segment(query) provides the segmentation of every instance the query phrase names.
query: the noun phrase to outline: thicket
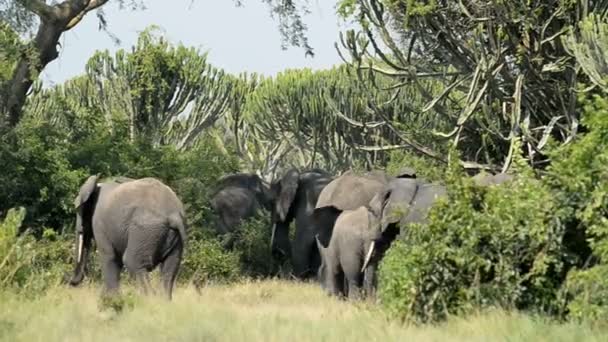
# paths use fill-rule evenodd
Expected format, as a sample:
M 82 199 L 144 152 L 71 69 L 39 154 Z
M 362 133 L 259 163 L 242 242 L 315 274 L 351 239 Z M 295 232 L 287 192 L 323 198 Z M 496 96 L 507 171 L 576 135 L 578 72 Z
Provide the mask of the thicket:
M 531 309 L 548 313 L 556 313 L 560 310 L 557 295 L 563 276 L 564 252 L 562 245 L 563 229 L 557 222 L 555 215 L 558 209 L 549 187 L 536 179 L 524 163 L 520 163 L 520 171 L 514 181 L 497 186 L 485 187 L 476 186 L 463 172 L 460 166 L 452 165 L 447 169 L 444 180 L 448 190 L 448 197 L 439 201 L 430 212 L 428 224 L 403 227 L 400 239 L 389 251 L 380 268 L 379 292 L 382 302 L 393 314 L 406 319 L 425 322 L 437 320 L 469 310 L 492 306 L 498 306 L 508 309 Z
M 424 322 L 440 320 L 448 316 L 492 306 L 542 313 L 561 318 L 604 320 L 608 317 L 608 293 L 606 260 L 608 248 L 608 174 L 606 170 L 608 139 L 608 102 L 604 96 L 594 95 L 580 98 L 583 109 L 583 128 L 587 131 L 568 145 L 556 147 L 551 151 L 552 163 L 546 171 L 531 170 L 521 157 L 515 158 L 512 170 L 518 175 L 514 181 L 496 186 L 485 187 L 475 186 L 460 166 L 452 164 L 435 178 L 448 186 L 448 197 L 438 202 L 431 211 L 428 224 L 403 227 L 400 239 L 391 248 L 380 266 L 379 295 L 381 302 L 392 314 L 403 319 Z

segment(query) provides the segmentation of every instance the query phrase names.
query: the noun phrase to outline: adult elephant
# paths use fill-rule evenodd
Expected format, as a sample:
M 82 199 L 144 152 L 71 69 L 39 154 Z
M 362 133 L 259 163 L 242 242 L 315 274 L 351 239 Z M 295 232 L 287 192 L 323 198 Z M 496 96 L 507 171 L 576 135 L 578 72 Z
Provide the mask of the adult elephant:
M 258 175 L 247 173 L 239 173 L 226 176 L 219 180 L 215 191 L 210 200 L 210 205 L 212 209 L 219 217 L 217 229 L 220 234 L 226 234 L 235 231 L 241 222 L 251 217 L 262 208 L 271 211 L 274 199 L 269 187 L 265 183 Z
M 126 179 L 98 182 L 98 176 L 90 176 L 81 187 L 74 203 L 77 210 L 76 231 L 76 264 L 70 284 L 76 286 L 83 280 L 89 252 L 94 238 L 98 250 L 104 284 L 104 292 L 112 293 L 118 289 L 121 269 L 125 266 L 131 275 L 137 279 L 144 292 L 148 293 L 150 288 L 148 273 L 160 264 L 160 268 L 164 290 L 167 298 L 171 299 L 173 286 L 177 275 L 186 241 L 186 225 L 183 205 L 174 192 L 166 185 L 154 178 L 144 178 L 136 180 Z
M 293 274 L 296 278 L 305 279 L 315 275 L 320 263 L 320 257 L 315 242 L 315 236 L 318 232 L 312 220 L 312 214 L 318 199 L 322 191 L 332 180 L 331 174 L 319 169 L 306 170 L 301 172 L 294 168 L 289 170 L 279 179 L 271 184 L 271 191 L 275 200 L 271 216 L 273 225 L 272 229 L 271 246 L 273 257 L 280 260 L 290 256 Z M 295 234 L 293 244 L 289 238 L 289 226 L 295 219 Z
M 322 256 L 322 265 L 319 270 L 319 277 L 323 286 L 330 294 L 352 298 L 360 298 L 363 286 L 367 294 L 372 295 L 375 287 L 375 275 L 377 266 L 386 251 L 399 233 L 400 227 L 412 223 L 419 223 L 425 220 L 427 212 L 435 201 L 446 194 L 445 187 L 418 179 L 400 177 L 389 181 L 368 203 L 353 210 L 345 210 L 340 213 L 335 223 L 335 227 L 329 243 L 326 247 L 318 239 L 317 243 Z M 324 210 L 339 212 L 335 207 L 329 206 Z

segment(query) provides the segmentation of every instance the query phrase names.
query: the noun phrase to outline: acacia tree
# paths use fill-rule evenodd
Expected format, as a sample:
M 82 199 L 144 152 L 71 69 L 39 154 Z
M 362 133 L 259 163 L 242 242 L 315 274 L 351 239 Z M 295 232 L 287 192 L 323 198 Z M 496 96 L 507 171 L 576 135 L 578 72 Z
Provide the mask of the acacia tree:
M 59 55 L 57 47 L 61 36 L 73 28 L 90 12 L 96 10 L 102 29 L 106 24 L 106 19 L 101 8 L 110 0 L 66 0 L 49 4 L 43 0 L 0 0 L 0 19 L 12 27 L 16 32 L 23 33 L 31 31 L 34 23 L 39 22 L 35 35 L 23 48 L 18 62 L 13 69 L 11 78 L 0 85 L 2 92 L 0 99 L 0 113 L 7 113 L 0 116 L 0 124 L 7 115 L 8 126 L 15 126 L 19 122 L 28 91 L 42 70 Z M 279 29 L 283 38 L 283 45 L 298 46 L 304 48 L 307 54 L 312 54 L 312 49 L 308 43 L 305 33 L 306 29 L 301 14 L 306 12 L 308 0 L 261 0 L 269 6 L 272 14 L 277 16 L 279 20 Z M 123 5 L 129 5 L 133 8 L 141 8 L 145 0 L 114 0 Z M 234 0 L 237 4 L 241 4 L 242 0 Z
M 548 160 L 544 151 L 551 138 L 562 143 L 568 143 L 577 133 L 579 120 L 576 105 L 575 86 L 580 76 L 574 67 L 576 62 L 566 53 L 561 38 L 571 26 L 589 13 L 597 13 L 603 16 L 608 8 L 608 0 L 567 1 L 481 0 L 452 1 L 448 0 L 341 0 L 339 10 L 343 17 L 355 17 L 362 29 L 350 30 L 342 37 L 340 50 L 348 62 L 360 71 L 386 75 L 406 84 L 416 84 L 425 79 L 433 79 L 443 84 L 441 92 L 436 96 L 420 91 L 427 101 L 424 110 L 434 109 L 452 124 L 448 130 L 436 130 L 435 137 L 448 141 L 462 151 L 463 158 L 476 163 L 470 166 L 505 170 L 509 167 L 517 140 L 521 139 L 525 153 L 533 166 L 544 165 Z M 431 150 L 414 149 L 428 155 L 438 155 Z M 403 141 L 412 147 L 423 143 Z

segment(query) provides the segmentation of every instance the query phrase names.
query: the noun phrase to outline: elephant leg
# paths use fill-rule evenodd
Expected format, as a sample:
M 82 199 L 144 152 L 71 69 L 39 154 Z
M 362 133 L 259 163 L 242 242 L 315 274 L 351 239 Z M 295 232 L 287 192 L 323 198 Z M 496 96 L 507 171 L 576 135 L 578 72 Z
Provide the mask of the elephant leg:
M 128 244 L 123 256 L 123 262 L 131 276 L 135 277 L 145 295 L 149 293 L 151 289 L 148 274 L 158 263 L 159 254 L 162 250 L 162 247 L 167 235 L 167 231 L 160 226 L 148 226 L 144 228 L 135 225 L 129 228 L 128 237 Z
M 317 270 L 312 270 L 309 263 L 312 249 L 314 246 L 316 252 L 316 245 L 313 237 L 309 239 L 305 239 L 301 238 L 300 239 L 296 236 L 295 240 L 292 246 L 292 262 L 293 272 L 296 277 L 300 279 L 304 279 L 309 277 L 315 275 Z
M 120 279 L 120 273 L 123 265 L 121 261 L 113 255 L 103 254 L 100 255 L 101 263 L 101 267 L 102 275 L 104 282 L 104 293 L 110 295 L 114 294 L 118 291 Z
M 361 299 L 361 283 L 359 279 L 348 279 L 347 283 L 348 289 L 348 298 L 352 300 L 357 300 Z
M 370 262 L 365 271 L 364 276 L 363 285 L 366 296 L 371 298 L 375 298 L 376 284 L 376 275 L 377 263 Z
M 344 273 L 340 270 L 333 274 L 328 278 L 327 291 L 332 295 L 342 298 L 346 297 L 346 291 Z
M 173 287 L 177 276 L 181 261 L 182 257 L 182 250 L 181 246 L 177 248 L 174 248 L 171 252 L 161 264 L 160 269 L 162 276 L 162 280 L 165 293 L 167 299 L 171 300 Z

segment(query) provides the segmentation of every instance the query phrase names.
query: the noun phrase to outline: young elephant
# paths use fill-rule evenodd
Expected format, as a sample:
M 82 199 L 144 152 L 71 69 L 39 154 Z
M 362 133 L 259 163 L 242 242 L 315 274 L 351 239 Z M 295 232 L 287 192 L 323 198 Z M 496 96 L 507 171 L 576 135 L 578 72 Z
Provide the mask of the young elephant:
M 318 272 L 319 280 L 327 292 L 331 295 L 353 299 L 361 298 L 361 290 L 363 283 L 363 274 L 361 270 L 364 264 L 365 256 L 365 251 L 369 250 L 375 234 L 372 228 L 379 225 L 379 218 L 366 207 L 362 206 L 354 210 L 347 210 L 340 213 L 335 223 L 333 233 L 328 246 L 324 248 L 317 234 L 316 239 L 321 258 L 321 265 Z M 326 207 L 322 210 L 338 210 L 333 207 Z
M 186 225 L 183 205 L 174 192 L 160 181 L 152 178 L 146 178 L 135 180 L 126 179 L 98 183 L 98 176 L 90 176 L 82 186 L 74 202 L 77 210 L 76 230 L 77 234 L 76 251 L 76 266 L 70 283 L 75 286 L 83 280 L 87 261 L 87 257 L 94 238 L 99 252 L 105 292 L 115 292 L 118 288 L 121 269 L 124 265 L 130 273 L 137 278 L 145 293 L 149 291 L 148 273 L 160 264 L 163 284 L 166 296 L 170 299 L 186 241 Z

